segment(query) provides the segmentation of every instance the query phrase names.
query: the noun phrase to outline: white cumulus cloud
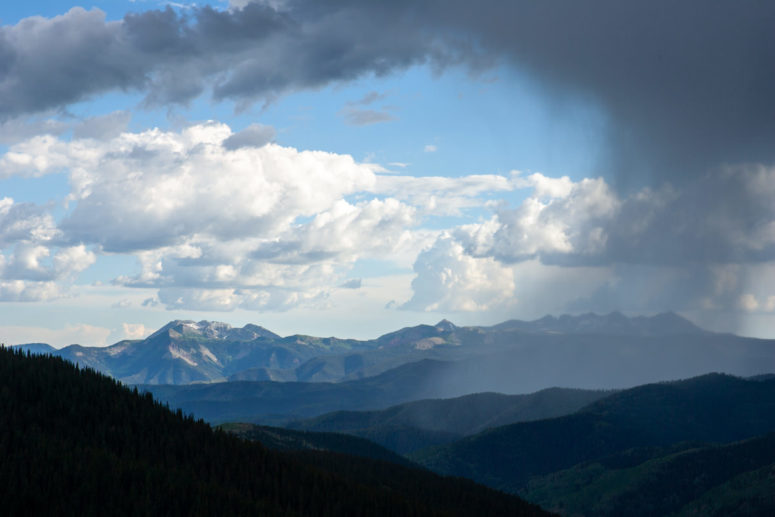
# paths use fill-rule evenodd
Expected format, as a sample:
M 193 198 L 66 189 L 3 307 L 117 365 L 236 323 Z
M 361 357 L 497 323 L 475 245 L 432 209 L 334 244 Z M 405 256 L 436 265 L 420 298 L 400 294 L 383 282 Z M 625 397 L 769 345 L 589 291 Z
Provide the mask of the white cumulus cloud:
M 448 236 L 441 236 L 432 247 L 420 253 L 414 266 L 416 276 L 412 283 L 413 296 L 401 308 L 428 311 L 484 311 L 500 305 L 509 305 L 515 302 L 515 284 L 512 270 L 490 258 L 477 258 L 466 254 L 462 245 Z

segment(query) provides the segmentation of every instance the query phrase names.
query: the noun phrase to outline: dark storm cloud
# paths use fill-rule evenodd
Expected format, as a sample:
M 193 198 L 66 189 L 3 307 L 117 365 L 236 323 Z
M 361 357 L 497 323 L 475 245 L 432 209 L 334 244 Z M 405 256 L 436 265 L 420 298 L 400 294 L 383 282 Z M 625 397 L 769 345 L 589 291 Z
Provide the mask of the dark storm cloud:
M 587 94 L 598 100 L 607 109 L 612 121 L 611 142 L 617 158 L 613 165 L 621 174 L 646 172 L 662 177 L 702 172 L 721 163 L 772 161 L 775 156 L 775 44 L 775 3 L 766 1 L 643 1 L 599 0 L 591 1 L 526 1 L 477 3 L 476 8 L 460 2 L 439 11 L 440 23 L 472 33 L 487 48 L 502 53 L 543 81 L 544 88 Z
M 147 66 L 136 52 L 121 42 L 122 25 L 118 23 L 106 23 L 103 13 L 75 8 L 65 15 L 50 19 L 36 17 L 23 20 L 14 26 L 0 27 L 0 117 L 5 119 L 16 115 L 60 107 L 79 100 L 92 93 L 121 88 L 139 88 L 144 84 Z
M 775 154 L 775 42 L 775 3 L 767 1 L 645 1 L 597 0 L 585 3 L 572 0 L 485 0 L 474 3 L 462 0 L 367 2 L 334 0 L 327 2 L 290 1 L 284 4 L 292 17 L 320 21 L 310 24 L 320 47 L 316 55 L 329 57 L 313 63 L 299 59 L 319 70 L 305 73 L 323 78 L 330 66 L 340 65 L 343 70 L 389 71 L 424 59 L 441 68 L 452 62 L 464 62 L 474 70 L 486 64 L 489 58 L 501 58 L 530 73 L 548 96 L 583 95 L 598 101 L 610 116 L 612 164 L 620 176 L 647 173 L 661 179 L 701 173 L 722 163 L 771 162 Z M 299 51 L 303 53 L 306 42 L 300 41 Z
M 63 15 L 50 19 L 35 17 L 0 29 L 0 117 L 5 118 L 64 106 L 110 90 L 133 90 L 145 92 L 148 104 L 185 103 L 210 87 L 215 99 L 231 99 L 241 103 L 270 99 L 289 90 L 324 86 L 332 81 L 349 80 L 368 73 L 383 74 L 424 61 L 432 54 L 437 61 L 451 60 L 451 55 L 442 45 L 435 45 L 429 33 L 420 29 L 420 20 L 407 19 L 401 11 L 385 6 L 343 6 L 323 12 L 317 9 L 279 11 L 264 5 L 250 4 L 240 10 L 220 11 L 207 7 L 193 10 L 191 14 L 179 14 L 170 9 L 128 15 L 121 21 L 107 22 L 102 11 L 75 8 Z M 387 26 L 393 26 L 405 34 L 399 38 Z
M 471 255 L 485 257 L 493 257 L 504 263 L 516 263 L 536 259 L 547 265 L 580 266 L 609 266 L 613 264 L 648 265 L 670 267 L 707 264 L 753 264 L 771 261 L 775 255 L 775 169 L 762 166 L 738 166 L 711 173 L 684 183 L 678 188 L 645 189 L 628 196 L 617 195 L 602 179 L 578 181 L 563 197 L 547 199 L 535 194 L 518 207 L 497 210 L 495 219 L 483 225 L 472 225 L 459 228 L 455 235 Z M 490 237 L 493 221 L 497 226 Z
M 533 74 L 547 94 L 583 93 L 599 101 L 611 117 L 611 140 L 615 161 L 611 164 L 621 175 L 649 173 L 662 178 L 702 171 L 721 163 L 768 162 L 775 158 L 775 63 L 775 2 L 753 0 L 708 2 L 699 0 L 624 2 L 617 0 L 480 1 L 475 4 L 460 0 L 372 2 L 283 1 L 278 9 L 257 2 L 227 12 L 205 7 L 179 14 L 170 9 L 128 15 L 121 21 L 106 23 L 103 12 L 75 9 L 54 19 L 30 18 L 0 29 L 0 118 L 64 106 L 111 89 L 145 91 L 150 104 L 185 103 L 209 88 L 216 99 L 230 99 L 243 104 L 270 99 L 290 90 L 324 86 L 333 81 L 350 80 L 366 74 L 381 75 L 419 63 L 429 63 L 437 69 L 462 61 L 475 70 L 500 57 Z

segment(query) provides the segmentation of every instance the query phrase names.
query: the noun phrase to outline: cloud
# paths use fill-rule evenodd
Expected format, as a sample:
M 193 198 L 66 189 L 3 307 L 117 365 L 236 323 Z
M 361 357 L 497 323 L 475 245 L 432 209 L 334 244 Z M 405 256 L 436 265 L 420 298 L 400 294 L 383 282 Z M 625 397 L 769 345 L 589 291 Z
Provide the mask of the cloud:
M 340 113 L 345 119 L 347 124 L 357 126 L 362 126 L 391 121 L 395 120 L 396 118 L 393 114 L 385 110 L 362 109 L 348 106 L 343 109 Z
M 45 175 L 64 171 L 71 159 L 70 151 L 87 151 L 88 147 L 81 144 L 78 149 L 52 135 L 47 134 L 36 136 L 18 143 L 13 144 L 0 160 L 0 178 L 15 176 L 40 177 Z
M 143 300 L 142 305 L 144 307 L 154 307 L 159 306 L 160 302 L 157 297 L 153 297 Z
M 92 265 L 96 259 L 96 255 L 81 244 L 70 246 L 57 242 L 62 233 L 57 229 L 53 218 L 42 207 L 28 203 L 16 203 L 10 198 L 2 198 L 0 202 L 0 301 L 49 301 L 66 295 L 67 289 L 66 284 L 73 282 L 78 274 Z
M 116 280 L 118 284 L 133 287 L 159 287 L 159 299 L 166 307 L 197 310 L 233 310 L 237 308 L 257 308 L 269 310 L 287 310 L 295 304 L 318 305 L 327 298 L 329 292 L 340 286 L 346 273 L 359 258 L 375 257 L 396 262 L 408 261 L 408 265 L 427 239 L 426 231 L 413 232 L 409 228 L 413 223 L 414 210 L 397 200 L 373 200 L 352 205 L 340 199 L 330 210 L 321 212 L 304 225 L 291 225 L 274 239 L 244 239 L 224 241 L 194 239 L 184 245 L 138 253 L 142 271 L 134 277 L 121 277 Z
M 358 100 L 347 102 L 343 109 L 339 111 L 340 116 L 344 117 L 346 123 L 351 125 L 360 126 L 368 125 L 395 120 L 396 118 L 390 111 L 396 108 L 384 106 L 380 109 L 370 109 L 365 107 L 387 98 L 388 94 L 371 91 Z
M 384 75 L 396 69 L 403 69 L 432 57 L 439 64 L 456 59 L 444 45 L 440 45 L 422 29 L 422 20 L 414 21 L 400 10 L 378 5 L 305 5 L 290 2 L 277 5 L 261 2 L 221 11 L 208 6 L 191 8 L 180 15 L 170 8 L 129 14 L 119 21 L 106 21 L 104 12 L 96 9 L 89 11 L 77 7 L 55 18 L 31 17 L 0 30 L 0 119 L 60 107 L 114 90 L 146 92 L 146 104 L 186 103 L 209 89 L 216 100 L 231 99 L 243 104 L 272 98 L 289 91 L 323 86 L 334 81 L 348 81 L 367 74 Z M 401 37 L 383 27 L 399 27 Z
M 232 311 L 239 308 L 252 311 L 261 310 L 284 311 L 292 308 L 315 307 L 322 308 L 328 295 L 326 291 L 321 289 L 315 289 L 304 291 L 270 287 L 259 289 L 208 289 L 186 288 L 164 288 L 159 290 L 159 299 L 169 310 L 179 309 L 203 311 Z
M 375 191 L 409 203 L 414 206 L 421 207 L 430 214 L 439 215 L 459 215 L 462 209 L 475 207 L 480 208 L 483 204 L 482 197 L 493 193 L 510 191 L 521 186 L 508 177 L 499 175 L 472 175 L 453 178 L 440 176 L 428 176 L 420 177 L 385 174 L 379 174 L 376 179 Z
M 407 242 L 414 243 L 414 236 L 407 230 L 417 223 L 414 209 L 394 199 L 373 199 L 356 205 L 350 204 L 343 200 L 337 201 L 330 209 L 317 214 L 311 222 L 294 228 L 289 236 L 282 236 L 277 241 L 260 246 L 252 255 L 257 258 L 268 259 L 274 262 L 290 264 L 315 262 L 316 260 L 343 257 L 348 260 L 361 255 L 383 257 L 399 249 Z
M 85 324 L 76 324 L 57 329 L 52 329 L 39 327 L 7 326 L 0 327 L 0 332 L 4 337 L 4 341 L 8 344 L 21 344 L 35 342 L 47 343 L 58 349 L 71 344 L 80 344 L 86 346 L 106 346 L 108 337 L 111 331 L 106 328 Z
M 135 324 L 129 323 L 122 323 L 123 332 L 125 339 L 129 339 L 133 340 L 138 339 L 142 339 L 152 332 L 143 325 L 144 324 L 139 323 Z
M 414 266 L 416 276 L 412 283 L 413 297 L 400 308 L 414 310 L 444 312 L 453 311 L 484 311 L 512 305 L 516 302 L 514 277 L 511 269 L 502 265 L 491 258 L 478 258 L 468 255 L 460 244 L 448 236 L 441 236 L 432 247 L 420 253 Z
M 140 133 L 124 133 L 107 141 L 77 140 L 66 142 L 47 137 L 37 137 L 14 146 L 0 159 L 0 163 L 11 163 L 19 174 L 38 175 L 68 169 L 73 190 L 69 198 L 76 205 L 60 224 L 60 228 L 70 241 L 97 244 L 107 251 L 118 252 L 158 248 L 177 244 L 194 234 L 214 236 L 225 240 L 249 236 L 271 237 L 299 216 L 310 216 L 328 208 L 344 195 L 371 188 L 376 178 L 369 166 L 356 163 L 350 156 L 314 151 L 302 151 L 273 144 L 227 150 L 221 144 L 233 134 L 224 124 L 209 123 L 190 127 L 178 133 L 150 130 Z
M 513 175 L 509 184 L 532 191 L 516 208 L 494 203 L 492 218 L 452 229 L 429 250 L 420 254 L 415 265 L 414 295 L 407 308 L 445 307 L 450 310 L 464 306 L 465 294 L 477 283 L 453 280 L 467 276 L 454 273 L 465 265 L 486 264 L 475 260 L 492 260 L 497 267 L 491 277 L 508 270 L 513 278 L 514 295 L 520 313 L 541 316 L 534 311 L 565 312 L 622 310 L 638 313 L 658 312 L 666 309 L 703 311 L 758 311 L 766 308 L 775 289 L 775 191 L 775 171 L 763 166 L 728 167 L 677 187 L 667 186 L 654 190 L 646 188 L 626 196 L 619 195 L 601 178 L 589 178 L 574 182 L 567 177 L 553 178 L 536 173 L 529 176 Z M 494 304 L 470 302 L 471 307 L 490 307 Z M 530 299 L 530 304 L 522 305 L 520 301 Z M 484 289 L 490 280 L 481 281 Z
M 73 138 L 78 139 L 88 138 L 105 140 L 113 138 L 119 135 L 126 130 L 130 121 L 132 116 L 130 112 L 126 111 L 115 111 L 105 115 L 91 117 L 84 120 L 79 124 L 73 128 Z
M 362 279 L 358 278 L 356 279 L 351 279 L 347 281 L 340 285 L 340 288 L 347 289 L 360 289 L 362 286 Z
M 34 136 L 46 134 L 55 135 L 61 135 L 71 128 L 72 124 L 43 115 L 38 116 L 20 116 L 0 122 L 0 143 L 8 145 L 16 143 L 30 138 Z M 0 176 L 4 175 L 0 170 Z
M 58 234 L 53 217 L 42 207 L 31 203 L 15 203 L 12 198 L 6 197 L 0 199 L 0 249 L 19 241 L 42 242 L 51 240 Z
M 5 302 L 37 302 L 54 300 L 63 297 L 65 294 L 63 290 L 56 282 L 49 281 L 9 280 L 0 280 L 0 301 Z
M 91 266 L 96 260 L 95 254 L 82 245 L 70 247 L 59 248 L 52 254 L 50 248 L 44 246 L 21 242 L 15 246 L 13 253 L 8 260 L 3 254 L 0 264 L 0 278 L 8 280 L 30 280 L 37 281 L 72 280 L 79 273 Z
M 759 303 L 754 295 L 747 293 L 740 296 L 738 302 L 740 307 L 744 310 L 750 312 L 756 311 L 759 307 Z
M 660 2 L 624 2 L 605 0 L 592 5 L 570 1 L 557 2 L 479 2 L 475 10 L 462 1 L 446 2 L 437 12 L 436 26 L 468 34 L 484 48 L 503 57 L 540 81 L 540 88 L 556 98 L 579 94 L 600 103 L 609 116 L 613 172 L 626 179 L 645 174 L 658 178 L 695 177 L 722 163 L 772 163 L 775 153 L 770 143 L 775 136 L 775 99 L 771 94 L 775 86 L 775 33 L 768 28 L 775 13 L 775 5 L 766 2 L 750 4 L 744 9 L 735 1 L 714 2 L 713 6 L 698 0 L 677 3 Z
M 569 1 L 557 3 L 485 0 L 474 9 L 464 0 L 418 2 L 239 2 L 221 11 L 208 7 L 194 8 L 180 14 L 169 8 L 128 14 L 120 21 L 106 21 L 103 11 L 75 8 L 55 18 L 31 17 L 0 30 L 0 119 L 57 108 L 113 90 L 144 92 L 147 104 L 185 103 L 207 91 L 217 100 L 230 99 L 241 105 L 270 100 L 287 92 L 320 87 L 369 75 L 381 76 L 416 65 L 428 64 L 438 71 L 458 63 L 476 72 L 500 60 L 530 74 L 538 83 L 538 91 L 559 102 L 576 95 L 600 104 L 610 119 L 611 171 L 624 178 L 649 174 L 659 179 L 693 177 L 723 163 L 771 163 L 775 157 L 771 143 L 775 135 L 775 97 L 775 33 L 769 29 L 775 6 L 763 1 L 741 8 L 737 2 L 723 0 L 710 6 L 699 0 L 676 3 L 603 1 L 590 5 Z M 382 93 L 372 92 L 352 107 L 365 106 L 380 100 Z
M 426 144 L 423 149 L 425 153 L 433 153 L 437 151 L 437 146 L 432 144 Z
M 657 190 L 646 188 L 625 197 L 618 195 L 601 177 L 573 182 L 566 178 L 552 179 L 537 173 L 517 181 L 520 186 L 533 188 L 533 193 L 516 208 L 498 208 L 492 221 L 460 227 L 455 235 L 473 256 L 491 256 L 505 263 L 514 263 L 537 258 L 547 264 L 583 265 L 624 263 L 658 265 L 753 263 L 771 260 L 775 255 L 775 182 L 775 169 L 758 166 L 731 167 L 719 172 L 708 174 L 679 188 L 667 185 Z
M 356 163 L 350 156 L 314 151 L 302 151 L 273 144 L 228 148 L 224 143 L 235 136 L 226 125 L 211 122 L 192 126 L 178 132 L 155 129 L 139 133 L 123 132 L 111 138 L 61 140 L 51 137 L 36 137 L 14 145 L 1 159 L 13 163 L 18 174 L 33 175 L 68 171 L 72 190 L 67 200 L 71 208 L 58 225 L 32 206 L 16 214 L 12 199 L 3 202 L 8 218 L 8 242 L 16 250 L 5 262 L 5 278 L 33 281 L 67 281 L 94 262 L 95 253 L 133 253 L 141 264 L 139 273 L 114 279 L 116 285 L 159 289 L 158 300 L 169 308 L 200 310 L 229 310 L 246 307 L 285 310 L 295 303 L 318 306 L 345 281 L 348 271 L 360 258 L 374 258 L 409 268 L 422 248 L 432 243 L 439 231 L 421 229 L 422 213 L 412 204 L 438 198 L 437 212 L 477 205 L 477 196 L 512 187 L 506 177 L 425 178 L 417 182 L 384 179 L 373 172 L 380 166 Z M 45 230 L 14 222 L 32 220 Z M 44 240 L 23 241 L 35 232 Z
M 0 142 L 10 146 L 37 136 L 59 136 L 72 130 L 73 137 L 77 139 L 90 138 L 100 139 L 113 138 L 126 129 L 131 119 L 131 114 L 127 111 L 116 111 L 109 114 L 91 117 L 78 121 L 66 114 L 58 113 L 61 118 L 54 118 L 55 113 L 44 113 L 37 115 L 20 115 L 0 122 Z M 0 177 L 10 175 L 8 171 L 0 171 Z M 4 166 L 12 165 L 12 162 L 5 161 Z
M 361 99 L 355 101 L 351 101 L 346 104 L 349 106 L 365 106 L 370 105 L 378 101 L 384 100 L 387 96 L 387 94 L 374 91 L 366 93 Z
M 224 148 L 234 151 L 241 148 L 250 147 L 254 147 L 259 148 L 273 141 L 276 136 L 276 132 L 274 128 L 270 126 L 266 126 L 259 124 L 252 124 L 239 132 L 231 135 L 223 141 Z

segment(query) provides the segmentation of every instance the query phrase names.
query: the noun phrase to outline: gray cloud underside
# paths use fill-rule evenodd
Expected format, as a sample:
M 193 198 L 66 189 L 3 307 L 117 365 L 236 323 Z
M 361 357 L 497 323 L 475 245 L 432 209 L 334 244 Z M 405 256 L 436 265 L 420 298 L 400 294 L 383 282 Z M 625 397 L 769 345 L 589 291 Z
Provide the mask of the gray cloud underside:
M 276 136 L 276 130 L 272 127 L 259 124 L 252 124 L 241 131 L 228 137 L 222 144 L 227 150 L 234 150 L 247 147 L 261 147 L 273 141 Z
M 353 79 L 366 73 L 383 74 L 424 61 L 431 53 L 439 63 L 447 59 L 444 47 L 435 48 L 430 34 L 419 29 L 420 20 L 407 20 L 403 13 L 388 7 L 341 8 L 322 13 L 319 9 L 279 11 L 259 4 L 250 4 L 237 11 L 220 11 L 207 7 L 193 10 L 190 16 L 177 14 L 171 9 L 126 15 L 122 21 L 106 21 L 103 11 L 75 8 L 63 15 L 50 19 L 34 17 L 0 29 L 0 117 L 5 118 L 60 107 L 110 90 L 136 90 L 146 92 L 146 102 L 150 104 L 185 103 L 211 87 L 214 99 L 233 99 L 241 103 L 267 99 L 292 89 L 320 87 L 332 81 Z M 400 38 L 385 29 L 374 33 L 374 9 L 380 9 L 380 25 L 406 27 L 407 34 Z
M 543 80 L 543 86 L 561 91 L 580 92 L 600 101 L 613 120 L 611 137 L 619 174 L 647 172 L 661 177 L 700 172 L 719 163 L 770 162 L 775 156 L 771 143 L 775 134 L 775 30 L 775 3 L 752 1 L 738 2 L 670 1 L 624 2 L 613 0 L 578 2 L 571 0 L 534 2 L 488 2 L 473 9 L 461 1 L 439 12 L 440 23 L 473 33 L 487 48 L 501 52 Z
M 180 15 L 169 9 L 128 15 L 121 21 L 107 22 L 100 10 L 85 11 L 78 8 L 54 19 L 29 18 L 0 31 L 0 118 L 60 107 L 112 89 L 145 91 L 149 104 L 185 103 L 210 88 L 214 98 L 246 103 L 270 99 L 290 90 L 316 87 L 369 74 L 381 75 L 419 63 L 431 63 L 438 69 L 459 61 L 479 69 L 499 56 L 534 74 L 548 94 L 581 93 L 599 101 L 611 117 L 615 164 L 621 175 L 646 172 L 663 177 L 702 171 L 719 163 L 770 162 L 775 158 L 775 42 L 775 3 L 751 1 L 626 2 L 603 0 L 592 3 L 570 1 L 482 1 L 473 8 L 468 1 L 434 1 L 416 2 L 291 1 L 274 8 L 259 2 L 223 12 L 205 6 Z

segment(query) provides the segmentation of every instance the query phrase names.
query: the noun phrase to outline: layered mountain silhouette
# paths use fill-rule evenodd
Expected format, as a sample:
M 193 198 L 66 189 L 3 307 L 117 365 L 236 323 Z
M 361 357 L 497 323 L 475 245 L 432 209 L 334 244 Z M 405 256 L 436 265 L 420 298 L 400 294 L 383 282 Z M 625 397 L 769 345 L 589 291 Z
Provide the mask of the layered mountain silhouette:
M 731 444 L 705 445 L 683 442 L 672 446 L 631 450 L 594 461 L 583 463 L 565 470 L 534 479 L 520 494 L 546 508 L 567 515 L 628 516 L 677 515 L 775 515 L 775 432 Z
M 433 396 L 454 397 L 476 392 L 528 393 L 555 386 L 586 388 L 624 388 L 649 382 L 689 377 L 715 371 L 745 376 L 767 373 L 775 360 L 775 341 L 706 332 L 674 313 L 629 318 L 617 312 L 606 315 L 549 316 L 530 322 L 513 320 L 489 327 L 459 327 L 448 321 L 400 329 L 370 341 L 297 335 L 282 337 L 256 324 L 238 328 L 215 322 L 172 321 L 142 341 L 124 341 L 103 348 L 72 345 L 57 351 L 43 344 L 21 345 L 22 349 L 61 356 L 83 366 L 88 366 L 130 384 L 183 384 L 231 381 L 317 382 L 346 382 L 372 377 L 407 364 L 424 360 L 442 361 L 452 365 L 429 372 L 426 384 L 433 384 Z
M 465 436 L 472 435 L 489 428 L 520 422 L 556 417 L 572 413 L 603 397 L 610 395 L 611 391 L 584 390 L 561 388 L 549 388 L 535 393 L 522 395 L 507 395 L 495 393 L 478 393 L 450 399 L 425 399 L 397 405 L 383 410 L 363 411 L 337 411 L 306 420 L 290 422 L 287 427 L 300 430 L 343 433 L 368 439 L 399 453 L 406 454 L 428 447 L 452 442 Z
M 634 448 L 665 447 L 683 442 L 728 443 L 775 431 L 775 380 L 747 380 L 722 374 L 710 374 L 678 382 L 648 384 L 610 395 L 573 414 L 557 418 L 498 427 L 444 446 L 418 453 L 414 459 L 437 472 L 471 478 L 493 487 L 512 492 L 523 490 L 532 479 L 565 469 L 584 462 L 596 461 Z

